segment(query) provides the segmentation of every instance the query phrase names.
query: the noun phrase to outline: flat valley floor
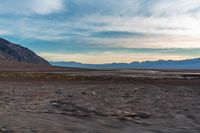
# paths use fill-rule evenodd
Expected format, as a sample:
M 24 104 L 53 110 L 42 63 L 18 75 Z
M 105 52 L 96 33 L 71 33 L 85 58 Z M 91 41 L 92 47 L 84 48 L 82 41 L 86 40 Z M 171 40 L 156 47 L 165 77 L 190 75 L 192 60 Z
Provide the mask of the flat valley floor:
M 63 72 L 0 72 L 0 133 L 200 133 L 200 74 L 195 71 L 172 71 L 150 70 L 71 70 Z

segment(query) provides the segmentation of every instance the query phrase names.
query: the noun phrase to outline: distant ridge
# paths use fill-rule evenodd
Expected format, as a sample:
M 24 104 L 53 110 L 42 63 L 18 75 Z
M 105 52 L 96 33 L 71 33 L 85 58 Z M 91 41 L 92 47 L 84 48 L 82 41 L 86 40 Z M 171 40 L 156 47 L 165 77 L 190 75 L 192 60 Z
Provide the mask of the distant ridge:
M 37 55 L 32 51 L 27 48 L 21 46 L 10 42 L 9 41 L 2 38 L 0 38 L 0 65 L 2 65 L 12 63 L 12 64 L 16 63 L 18 64 L 23 63 L 34 64 L 45 65 L 49 65 L 48 61 L 47 61 L 39 56 Z
M 53 65 L 56 66 L 69 67 L 86 68 L 107 68 L 124 69 L 122 68 L 129 69 L 200 69 L 200 58 L 196 58 L 194 59 L 182 60 L 178 61 L 172 60 L 166 60 L 150 61 L 140 62 L 124 63 L 120 63 L 102 64 L 84 64 L 77 62 L 49 62 Z

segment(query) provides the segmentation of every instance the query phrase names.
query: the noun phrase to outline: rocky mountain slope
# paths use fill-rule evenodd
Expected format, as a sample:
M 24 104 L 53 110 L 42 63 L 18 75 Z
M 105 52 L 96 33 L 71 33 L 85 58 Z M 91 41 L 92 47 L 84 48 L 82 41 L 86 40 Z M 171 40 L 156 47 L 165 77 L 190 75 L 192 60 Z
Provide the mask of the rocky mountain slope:
M 26 48 L 16 44 L 10 42 L 2 38 L 0 38 L 0 65 L 8 64 L 11 63 L 15 63 L 20 64 L 18 63 L 36 64 L 45 65 L 49 65 L 48 61 L 47 61 L 34 53 L 34 52 Z

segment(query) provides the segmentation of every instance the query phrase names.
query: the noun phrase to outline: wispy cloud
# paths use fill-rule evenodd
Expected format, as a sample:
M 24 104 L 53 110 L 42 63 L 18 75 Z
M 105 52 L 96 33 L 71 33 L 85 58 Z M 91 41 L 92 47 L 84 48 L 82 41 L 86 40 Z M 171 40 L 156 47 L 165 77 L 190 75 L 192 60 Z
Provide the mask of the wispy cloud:
M 179 15 L 186 14 L 194 16 L 199 16 L 200 14 L 199 15 L 200 5 L 200 1 L 198 0 L 188 0 L 190 1 L 176 0 L 171 1 L 167 0 L 161 0 L 157 1 L 150 9 L 150 12 L 155 16 L 175 16 Z
M 64 8 L 63 1 L 64 0 L 14 0 L 16 1 L 11 0 L 7 0 L 5 1 L 1 1 L 0 8 L 0 14 L 16 14 L 20 15 L 37 14 L 50 14 L 55 12 L 60 11 Z
M 5 30 L 0 30 L 0 35 L 9 35 L 9 31 Z
M 98 31 L 100 32 L 95 32 L 91 33 L 91 37 L 104 38 L 129 38 L 132 37 L 130 38 L 144 36 L 144 34 L 135 32 L 131 32 L 117 31 Z

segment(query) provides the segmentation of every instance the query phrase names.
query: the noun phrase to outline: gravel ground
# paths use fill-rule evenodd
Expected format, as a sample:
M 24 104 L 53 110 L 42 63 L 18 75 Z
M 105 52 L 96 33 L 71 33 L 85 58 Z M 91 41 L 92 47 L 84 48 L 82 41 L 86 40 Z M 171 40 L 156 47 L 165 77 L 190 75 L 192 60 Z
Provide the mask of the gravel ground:
M 55 74 L 52 78 L 44 79 L 32 76 L 23 75 L 22 77 L 11 76 L 0 77 L 0 133 L 200 133 L 200 79 L 198 74 L 189 73 L 185 73 L 146 71 L 128 71 L 112 71 L 70 72 L 65 74 L 69 76 L 75 75 L 75 78 L 55 78 L 55 76 L 60 74 Z

